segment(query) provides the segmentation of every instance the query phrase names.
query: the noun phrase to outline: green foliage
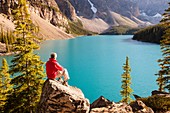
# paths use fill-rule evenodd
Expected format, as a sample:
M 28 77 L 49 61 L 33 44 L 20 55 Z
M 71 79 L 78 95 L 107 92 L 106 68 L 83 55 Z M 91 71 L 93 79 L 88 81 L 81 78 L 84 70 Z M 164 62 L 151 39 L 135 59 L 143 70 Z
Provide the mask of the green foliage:
M 30 18 L 30 16 L 28 8 L 28 3 L 24 0 L 19 0 L 18 2 L 18 6 L 13 12 L 14 16 L 15 30 L 15 35 L 17 39 L 13 45 L 13 51 L 17 53 L 14 57 L 12 61 L 11 60 L 12 64 L 10 67 L 10 72 L 13 76 L 12 81 L 11 79 L 11 84 L 14 85 L 13 90 L 13 92 L 8 97 L 7 102 L 5 106 L 5 111 L 7 112 L 14 113 L 18 112 L 22 113 L 35 112 L 37 103 L 38 103 L 40 97 L 43 80 L 44 75 L 43 70 L 44 72 L 43 65 L 44 63 L 41 61 L 39 56 L 33 53 L 34 50 L 39 48 L 39 44 L 35 43 L 40 41 L 40 38 L 36 37 L 37 28 L 32 22 Z
M 164 33 L 161 40 L 160 45 L 162 53 L 162 57 L 164 57 L 158 60 L 158 61 L 160 68 L 160 69 L 156 75 L 158 75 L 157 81 L 159 88 L 160 91 L 163 91 L 164 89 L 168 89 L 170 93 L 170 4 L 169 2 L 169 7 L 166 11 L 165 9 L 165 13 L 163 14 L 164 18 L 161 21 L 161 22 L 165 29 Z
M 165 30 L 164 26 L 161 25 L 163 24 L 157 24 L 159 25 L 150 26 L 142 29 L 136 32 L 133 37 L 134 40 L 137 40 L 145 42 L 160 43 L 161 38 L 163 34 L 164 28 Z
M 131 94 L 133 91 L 130 86 L 131 84 L 131 78 L 130 73 L 131 69 L 129 65 L 129 59 L 130 58 L 126 57 L 126 62 L 123 67 L 124 73 L 122 75 L 122 87 L 121 85 L 122 90 L 120 92 L 122 96 L 122 100 L 120 101 L 127 103 L 128 103 L 132 100 L 130 96 L 131 96 Z
M 81 21 L 75 22 L 73 22 L 69 21 L 69 28 L 67 28 L 66 32 L 69 33 L 71 33 L 77 35 L 84 35 L 95 34 L 95 33 L 88 31 L 84 29 L 82 24 Z
M 162 113 L 166 111 L 170 111 L 170 100 L 169 102 L 170 98 L 170 97 L 155 95 L 153 96 L 152 96 L 145 98 L 141 98 L 141 99 L 146 105 L 146 106 L 150 107 L 156 112 L 157 111 L 161 111 Z
M 10 74 L 8 73 L 9 69 L 8 64 L 6 60 L 7 59 L 2 59 L 2 67 L 0 69 L 0 111 L 3 112 L 4 112 L 4 109 L 3 109 L 6 102 L 7 96 L 8 96 L 10 92 L 9 92 L 12 88 L 11 84 L 10 86 L 11 77 L 10 79 Z
M 126 35 L 124 34 L 128 35 L 131 35 L 138 31 L 140 28 L 132 28 L 128 26 L 114 26 L 110 28 L 110 30 L 104 33 L 100 33 L 103 35 Z

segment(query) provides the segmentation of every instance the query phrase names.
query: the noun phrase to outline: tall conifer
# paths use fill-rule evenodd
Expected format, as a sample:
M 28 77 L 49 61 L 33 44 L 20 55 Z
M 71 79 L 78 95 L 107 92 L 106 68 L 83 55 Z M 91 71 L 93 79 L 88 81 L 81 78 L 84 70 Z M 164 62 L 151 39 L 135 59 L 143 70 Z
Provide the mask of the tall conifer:
M 126 57 L 126 62 L 123 67 L 124 73 L 120 76 L 122 76 L 122 87 L 121 85 L 122 91 L 121 89 L 120 93 L 122 96 L 122 100 L 120 101 L 127 103 L 128 103 L 132 100 L 130 96 L 131 96 L 131 94 L 133 91 L 130 86 L 131 84 L 131 78 L 130 74 L 131 70 L 129 63 L 129 59 L 130 58 Z
M 0 69 L 0 112 L 4 112 L 4 109 L 3 109 L 6 102 L 7 97 L 10 92 L 9 92 L 12 88 L 11 84 L 10 86 L 11 77 L 10 79 L 10 74 L 8 73 L 9 69 L 8 64 L 6 60 L 7 59 L 2 59 L 2 65 Z
M 34 50 L 39 48 L 39 45 L 34 41 L 39 41 L 39 38 L 35 36 L 35 31 L 36 27 L 32 22 L 30 18 L 30 14 L 28 8 L 28 3 L 24 0 L 18 0 L 18 8 L 13 11 L 14 15 L 14 22 L 16 27 L 15 28 L 16 40 L 14 44 L 13 45 L 13 51 L 17 53 L 13 58 L 11 67 L 10 72 L 13 76 L 13 78 L 11 82 L 14 86 L 14 90 L 12 94 L 8 97 L 8 101 L 5 107 L 6 112 L 14 113 L 18 112 L 23 113 L 30 113 L 35 112 L 36 106 L 39 100 L 40 96 L 42 83 L 44 75 L 43 70 L 44 72 L 43 66 L 43 62 L 41 61 L 39 56 L 33 53 Z
M 158 60 L 158 61 L 160 68 L 160 69 L 157 75 L 158 75 L 157 82 L 159 86 L 159 90 L 162 91 L 164 91 L 164 89 L 168 89 L 170 92 L 170 1 L 169 3 L 169 8 L 165 10 L 165 13 L 163 15 L 164 18 L 161 21 L 162 25 L 167 29 L 164 31 L 164 35 L 162 37 L 160 44 L 161 49 L 162 53 L 162 57 L 164 57 Z

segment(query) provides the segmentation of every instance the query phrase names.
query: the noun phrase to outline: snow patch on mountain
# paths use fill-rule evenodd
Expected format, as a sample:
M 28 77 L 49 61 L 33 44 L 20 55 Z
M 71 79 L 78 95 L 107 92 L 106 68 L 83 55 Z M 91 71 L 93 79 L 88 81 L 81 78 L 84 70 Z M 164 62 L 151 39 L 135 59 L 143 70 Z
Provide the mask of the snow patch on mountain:
M 96 11 L 97 13 L 97 8 L 93 6 L 95 5 L 89 0 L 87 1 L 89 2 L 91 6 L 91 9 L 95 15 Z
M 141 15 L 144 16 L 148 16 L 146 13 L 142 12 Z
M 158 18 L 162 18 L 162 15 L 158 13 L 152 17 Z
M 156 13 L 154 16 L 150 16 L 145 13 L 146 12 L 141 12 L 140 17 L 141 20 L 148 21 L 152 23 L 152 24 L 156 24 L 160 22 L 160 21 L 163 17 L 160 13 Z

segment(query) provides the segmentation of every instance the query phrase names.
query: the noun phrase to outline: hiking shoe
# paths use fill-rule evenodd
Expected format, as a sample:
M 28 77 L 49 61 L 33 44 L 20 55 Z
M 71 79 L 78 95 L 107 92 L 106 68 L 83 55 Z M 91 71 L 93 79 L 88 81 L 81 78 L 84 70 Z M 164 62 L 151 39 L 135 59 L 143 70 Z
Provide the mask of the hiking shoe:
M 62 85 L 67 86 L 68 86 L 68 84 L 65 80 L 62 84 Z

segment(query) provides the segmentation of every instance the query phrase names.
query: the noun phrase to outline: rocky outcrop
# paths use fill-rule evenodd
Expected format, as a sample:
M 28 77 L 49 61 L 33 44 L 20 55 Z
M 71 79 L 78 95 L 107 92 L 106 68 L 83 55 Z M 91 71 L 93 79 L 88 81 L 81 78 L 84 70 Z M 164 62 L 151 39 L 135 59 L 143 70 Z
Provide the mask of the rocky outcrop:
M 134 101 L 136 102 L 131 103 L 131 107 L 132 107 L 134 113 L 154 113 L 154 112 L 151 108 L 146 106 L 142 101 L 138 100 Z
M 106 99 L 102 96 L 100 97 L 95 101 L 91 104 L 91 108 L 90 113 L 133 113 L 132 110 L 132 108 L 128 105 L 124 103 L 116 103 L 112 102 L 107 99 Z
M 146 113 L 170 113 L 170 93 L 154 90 L 153 92 L 152 90 L 152 95 L 147 97 L 141 97 L 137 95 L 134 95 L 134 96 L 136 99 L 136 101 L 131 102 L 130 105 L 135 113 L 143 113 L 143 111 L 146 111 Z
M 63 85 L 59 82 L 54 80 L 46 80 L 43 87 L 40 101 L 38 107 L 37 112 L 40 113 L 88 113 L 90 108 L 89 100 L 84 97 L 84 95 L 81 90 L 75 87 L 69 86 L 68 87 Z

